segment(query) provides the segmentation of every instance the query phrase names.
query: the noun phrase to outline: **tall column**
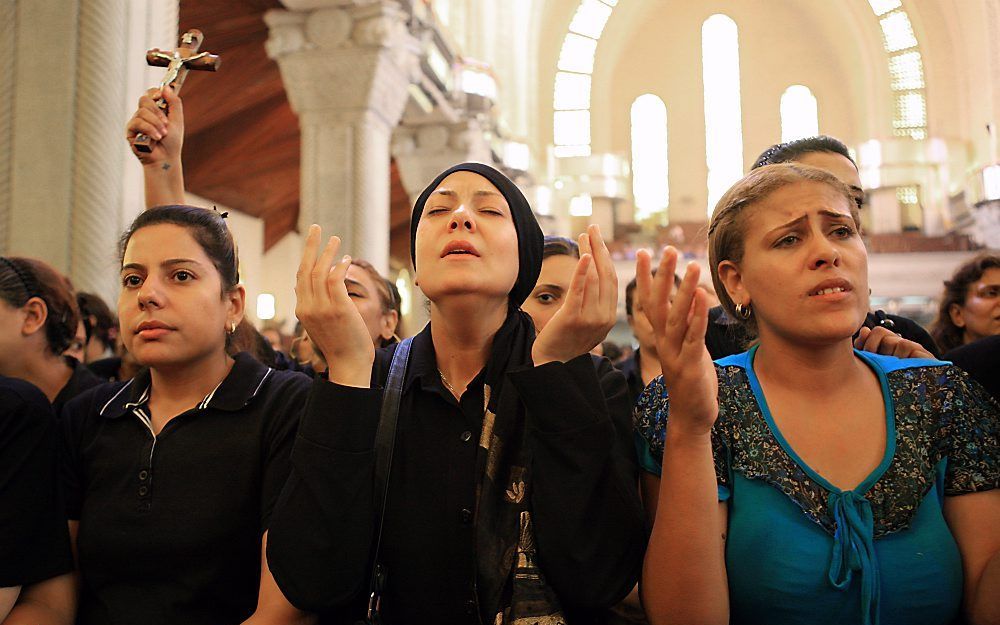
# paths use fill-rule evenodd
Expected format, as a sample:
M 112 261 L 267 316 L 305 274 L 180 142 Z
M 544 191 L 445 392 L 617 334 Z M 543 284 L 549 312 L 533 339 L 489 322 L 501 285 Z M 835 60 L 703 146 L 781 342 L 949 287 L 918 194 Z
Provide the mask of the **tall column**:
M 0 2 L 0 254 L 7 254 L 9 222 L 11 214 L 11 179 L 13 148 L 12 135 L 16 40 L 16 2 Z
M 111 301 L 117 296 L 116 241 L 122 229 L 141 204 L 140 172 L 124 140 L 124 125 L 142 90 L 153 83 L 144 62 L 146 48 L 176 46 L 177 0 L 158 0 L 154 3 L 123 0 L 26 0 L 0 3 L 0 252 L 41 258 L 71 277 L 77 289 L 92 291 Z
M 122 127 L 127 115 L 124 107 L 125 97 L 127 22 L 127 0 L 82 0 L 78 17 L 79 35 L 72 190 L 70 252 L 70 274 L 77 289 L 101 294 L 106 297 L 116 292 L 117 276 L 115 271 L 116 243 L 120 233 L 119 210 L 123 200 L 123 191 L 120 177 L 125 155 Z
M 337 234 L 343 240 L 342 251 L 367 260 L 382 272 L 388 271 L 389 225 L 390 135 L 400 120 L 417 67 L 419 44 L 409 33 L 404 12 L 395 0 L 379 0 L 356 4 L 342 0 L 310 0 L 305 11 L 273 10 L 264 17 L 270 29 L 267 52 L 278 63 L 292 108 L 299 114 L 301 134 L 300 230 L 315 222 L 323 227 L 324 235 Z M 302 3 L 286 0 L 286 7 Z
M 68 219 L 72 196 L 74 131 L 73 127 L 76 78 L 77 25 L 78 1 L 40 0 L 28 2 L 17 2 L 14 25 L 13 96 L 10 128 L 10 185 L 7 254 L 41 257 L 63 272 L 69 267 L 69 234 Z

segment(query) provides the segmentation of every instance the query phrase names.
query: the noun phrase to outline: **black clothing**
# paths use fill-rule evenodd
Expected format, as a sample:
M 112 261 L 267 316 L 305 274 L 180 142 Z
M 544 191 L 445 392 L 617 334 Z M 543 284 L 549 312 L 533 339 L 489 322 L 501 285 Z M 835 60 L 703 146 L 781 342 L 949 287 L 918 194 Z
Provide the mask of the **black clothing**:
M 746 351 L 748 339 L 738 322 L 730 317 L 720 305 L 709 309 L 709 320 L 706 332 L 705 342 L 712 359 L 715 360 Z
M 122 361 L 121 357 L 109 357 L 90 362 L 87 366 L 89 370 L 104 381 L 109 382 L 119 381 L 120 377 L 120 372 Z
M 59 495 L 57 429 L 51 406 L 43 393 L 31 384 L 22 380 L 0 376 L 0 587 L 28 585 L 74 570 L 68 531 Z
M 59 418 L 65 406 L 70 400 L 84 392 L 105 382 L 87 367 L 72 357 L 65 357 L 66 362 L 74 369 L 71 377 L 59 392 L 52 403 L 54 414 Z
M 310 364 L 301 364 L 284 352 L 275 350 L 275 355 L 273 369 L 285 371 L 294 371 L 303 373 L 312 379 L 317 376 L 316 372 Z
M 640 349 L 636 348 L 631 356 L 619 363 L 618 368 L 626 378 L 630 399 L 630 404 L 634 406 L 645 387 L 642 379 L 641 370 L 641 356 Z
M 706 345 L 713 360 L 739 353 L 747 350 L 749 340 L 739 324 L 728 315 L 720 305 L 709 309 L 709 322 L 706 334 Z M 940 357 L 940 351 L 928 332 L 916 322 L 908 318 L 876 311 L 877 313 L 868 312 L 863 327 L 872 328 L 883 324 L 880 315 L 893 323 L 885 327 L 905 338 L 918 343 L 935 357 Z
M 942 360 L 950 361 L 968 373 L 972 378 L 978 382 L 995 398 L 1000 402 L 1000 334 L 981 339 L 953 349 L 947 352 L 942 356 Z
M 526 410 L 525 443 L 533 452 L 531 489 L 527 492 L 534 524 L 539 566 L 572 623 L 587 622 L 600 609 L 614 604 L 629 592 L 637 579 L 645 546 L 644 521 L 636 490 L 637 472 L 631 426 L 631 410 L 624 381 L 605 359 L 585 355 L 568 362 L 508 369 L 504 386 L 516 393 Z M 459 402 L 442 386 L 429 326 L 415 337 L 404 385 L 391 472 L 381 558 L 388 572 L 382 612 L 387 623 L 477 623 L 496 606 L 479 605 L 477 566 L 477 456 L 483 424 L 485 370 L 472 380 Z M 350 605 L 367 591 L 375 516 L 372 491 L 375 434 L 380 412 L 382 391 L 394 347 L 378 350 L 370 389 L 351 388 L 320 380 L 314 381 L 292 456 L 293 469 L 274 514 L 268 548 L 270 568 L 289 601 L 305 610 L 328 611 Z
M 416 267 L 415 249 L 417 228 L 426 202 L 431 194 L 446 177 L 457 171 L 468 171 L 481 175 L 492 183 L 506 199 L 511 211 L 512 218 L 518 238 L 519 259 L 519 272 L 516 282 L 509 295 L 512 310 L 520 307 L 534 288 L 540 274 L 544 244 L 544 236 L 535 218 L 529 203 L 517 186 L 501 172 L 483 163 L 467 162 L 452 167 L 443 172 L 423 190 L 414 205 L 410 227 L 410 250 L 412 264 Z
M 238 624 L 254 613 L 258 599 L 261 537 L 269 525 L 271 511 L 286 478 L 295 429 L 308 392 L 309 380 L 303 375 L 269 369 L 245 353 L 239 353 L 227 378 L 195 407 L 171 419 L 154 438 L 149 413 L 150 373 L 144 369 L 130 382 L 101 385 L 68 403 L 63 416 L 63 472 L 68 518 L 80 520 L 78 547 L 82 585 L 78 624 Z
M 879 311 L 869 312 L 863 327 L 873 328 L 881 325 L 886 325 L 887 328 L 906 339 L 918 343 L 936 358 L 941 358 L 941 352 L 933 339 L 925 329 L 918 323 L 908 318 Z M 890 324 L 884 323 L 880 316 L 885 318 Z

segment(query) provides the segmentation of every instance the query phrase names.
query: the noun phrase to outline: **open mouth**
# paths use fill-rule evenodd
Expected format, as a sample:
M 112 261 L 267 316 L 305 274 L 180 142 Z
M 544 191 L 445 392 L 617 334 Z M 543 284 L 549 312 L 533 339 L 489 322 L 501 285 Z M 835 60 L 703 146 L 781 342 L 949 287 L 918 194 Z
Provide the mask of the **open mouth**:
M 849 292 L 853 290 L 852 286 L 846 280 L 838 279 L 827 280 L 817 285 L 815 288 L 808 292 L 808 297 L 814 297 L 830 295 Z
M 841 287 L 834 287 L 830 288 L 827 288 L 812 292 L 808 295 L 812 296 L 825 295 L 836 293 L 847 292 L 848 289 Z
M 475 247 L 470 243 L 466 241 L 453 241 L 446 244 L 441 254 L 441 258 L 452 256 L 467 256 L 478 257 L 479 254 Z

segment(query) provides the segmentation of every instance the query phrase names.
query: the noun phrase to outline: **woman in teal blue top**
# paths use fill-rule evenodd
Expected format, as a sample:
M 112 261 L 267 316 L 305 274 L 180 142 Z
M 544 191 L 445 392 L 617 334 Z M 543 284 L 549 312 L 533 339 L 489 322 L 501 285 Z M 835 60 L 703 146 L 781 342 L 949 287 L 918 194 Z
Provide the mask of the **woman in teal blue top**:
M 878 355 L 853 350 L 851 338 L 868 310 L 867 254 L 859 235 L 857 212 L 848 189 L 827 172 L 799 164 L 780 164 L 754 170 L 719 201 L 709 229 L 709 251 L 713 282 L 725 308 L 758 340 L 749 351 L 712 363 L 704 345 L 708 304 L 692 263 L 671 305 L 671 281 L 650 276 L 650 255 L 643 253 L 638 262 L 638 292 L 655 328 L 663 373 L 644 392 L 636 408 L 636 433 L 643 467 L 659 479 L 654 524 L 644 566 L 642 595 L 651 623 L 877 624 L 946 625 L 963 613 L 974 624 L 1000 622 L 1000 453 L 998 442 L 999 405 L 961 371 L 945 362 Z M 666 249 L 656 276 L 672 276 L 677 262 L 676 251 Z

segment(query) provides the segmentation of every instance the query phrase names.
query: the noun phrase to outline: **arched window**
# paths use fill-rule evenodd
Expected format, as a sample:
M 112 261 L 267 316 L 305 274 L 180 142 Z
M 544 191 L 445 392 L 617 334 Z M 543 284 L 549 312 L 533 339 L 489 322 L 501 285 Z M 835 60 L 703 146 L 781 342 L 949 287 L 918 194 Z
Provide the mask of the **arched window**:
M 889 69 L 894 100 L 893 127 L 895 136 L 907 136 L 917 139 L 924 139 L 927 135 L 927 119 L 924 75 L 921 55 L 916 37 L 907 13 L 900 0 L 869 0 L 869 4 L 879 21 L 883 36 L 884 47 L 889 57 Z
M 591 77 L 598 40 L 618 0 L 581 0 L 569 26 L 569 31 L 565 36 L 559 57 L 554 87 L 554 135 L 555 153 L 556 157 L 585 156 L 591 154 L 590 116 Z
M 737 25 L 730 17 L 717 13 L 704 21 L 702 28 L 702 49 L 707 162 L 708 170 L 708 214 L 711 215 L 716 203 L 726 190 L 743 175 L 743 150 L 738 34 Z
M 817 102 L 810 89 L 802 85 L 791 85 L 782 95 L 780 101 L 781 139 L 784 142 L 819 135 Z
M 643 219 L 653 214 L 665 211 L 669 201 L 668 172 L 668 154 L 667 111 L 662 99 L 652 94 L 644 94 L 635 99 L 630 109 L 631 129 L 632 181 L 636 212 L 636 219 Z

